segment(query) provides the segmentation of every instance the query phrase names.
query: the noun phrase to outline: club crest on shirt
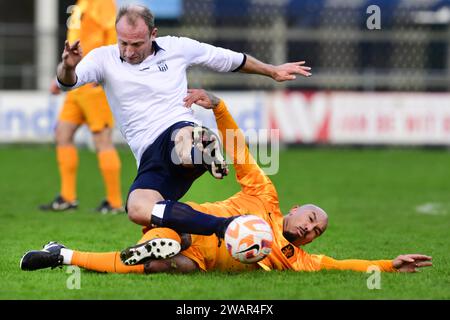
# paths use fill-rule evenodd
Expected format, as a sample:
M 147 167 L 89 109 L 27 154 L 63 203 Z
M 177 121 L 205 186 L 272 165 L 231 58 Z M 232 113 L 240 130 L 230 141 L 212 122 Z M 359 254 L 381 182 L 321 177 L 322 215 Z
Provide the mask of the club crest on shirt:
M 157 65 L 160 71 L 163 72 L 167 71 L 168 69 L 168 68 L 167 64 L 165 60 L 161 60 L 157 62 Z
M 290 244 L 287 245 L 281 249 L 282 253 L 287 257 L 285 258 L 289 258 L 293 256 L 294 254 L 294 247 Z

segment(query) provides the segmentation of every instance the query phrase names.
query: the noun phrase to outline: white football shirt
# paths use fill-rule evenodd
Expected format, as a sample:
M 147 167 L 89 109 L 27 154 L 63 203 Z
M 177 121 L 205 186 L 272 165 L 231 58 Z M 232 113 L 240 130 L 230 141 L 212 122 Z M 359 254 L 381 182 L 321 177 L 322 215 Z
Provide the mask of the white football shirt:
M 219 72 L 225 72 L 234 71 L 245 63 L 245 55 L 226 49 L 217 47 L 191 39 L 182 37 L 165 36 L 157 38 L 153 44 L 155 51 L 141 63 L 137 65 L 130 64 L 121 59 L 118 44 L 96 48 L 88 53 L 76 67 L 77 83 L 72 86 L 66 86 L 58 81 L 61 89 L 70 90 L 92 82 L 102 84 L 111 109 L 122 135 L 129 145 L 138 163 L 146 148 L 155 141 L 160 134 L 172 125 L 180 121 L 187 121 L 196 122 L 192 110 L 184 107 L 183 99 L 187 94 L 187 68 L 193 65 L 201 65 Z

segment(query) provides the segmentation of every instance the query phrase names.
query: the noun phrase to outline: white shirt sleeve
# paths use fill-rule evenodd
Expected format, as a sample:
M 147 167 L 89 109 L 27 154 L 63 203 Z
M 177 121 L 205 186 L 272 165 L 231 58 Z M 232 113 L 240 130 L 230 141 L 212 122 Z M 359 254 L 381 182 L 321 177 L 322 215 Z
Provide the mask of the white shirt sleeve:
M 102 48 L 96 48 L 89 52 L 80 62 L 76 67 L 75 71 L 77 78 L 76 83 L 72 86 L 67 84 L 61 83 L 59 79 L 57 79 L 57 83 L 60 88 L 65 91 L 71 90 L 79 87 L 85 84 L 90 83 L 94 83 L 101 84 L 103 81 L 103 67 Z
M 245 55 L 242 53 L 235 52 L 231 50 L 217 47 L 188 38 L 180 37 L 179 42 L 183 54 L 189 66 L 194 65 L 201 65 L 219 72 L 226 72 L 235 71 L 245 63 Z

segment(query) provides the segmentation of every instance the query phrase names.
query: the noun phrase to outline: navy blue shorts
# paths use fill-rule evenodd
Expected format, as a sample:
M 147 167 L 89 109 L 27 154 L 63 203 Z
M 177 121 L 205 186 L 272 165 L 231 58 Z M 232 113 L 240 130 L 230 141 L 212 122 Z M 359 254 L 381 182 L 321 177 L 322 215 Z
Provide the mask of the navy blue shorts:
M 172 136 L 175 130 L 188 126 L 195 126 L 192 122 L 183 121 L 176 123 L 163 132 L 145 151 L 141 158 L 137 174 L 135 179 L 129 190 L 129 194 L 136 189 L 152 189 L 157 191 L 162 195 L 165 200 L 172 200 L 176 201 L 183 197 L 189 189 L 194 181 L 204 173 L 208 169 L 197 166 L 193 168 L 188 168 L 175 164 L 170 157 L 175 145 Z

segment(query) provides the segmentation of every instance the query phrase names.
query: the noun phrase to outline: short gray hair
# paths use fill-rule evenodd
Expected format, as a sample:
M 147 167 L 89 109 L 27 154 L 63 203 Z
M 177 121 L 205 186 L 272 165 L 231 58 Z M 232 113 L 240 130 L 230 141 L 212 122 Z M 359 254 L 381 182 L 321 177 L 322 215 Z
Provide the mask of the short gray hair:
M 116 19 L 116 25 L 122 17 L 126 16 L 127 21 L 130 25 L 135 26 L 139 18 L 142 18 L 148 27 L 150 34 L 155 26 L 154 21 L 154 16 L 152 12 L 147 7 L 139 5 L 127 5 L 129 6 L 124 6 L 119 9 Z

